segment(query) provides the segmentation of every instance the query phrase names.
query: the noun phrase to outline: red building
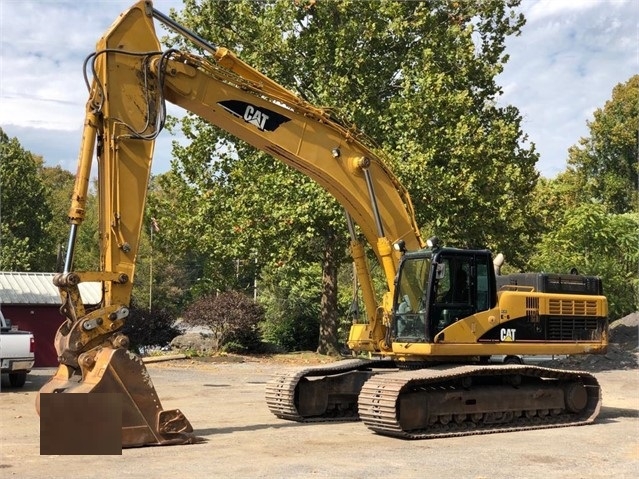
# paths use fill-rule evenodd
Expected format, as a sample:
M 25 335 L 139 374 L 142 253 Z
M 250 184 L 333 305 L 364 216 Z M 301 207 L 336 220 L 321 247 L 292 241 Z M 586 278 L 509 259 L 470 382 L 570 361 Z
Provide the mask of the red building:
M 60 313 L 61 301 L 58 290 L 53 284 L 53 273 L 0 272 L 0 306 L 5 317 L 21 330 L 31 331 L 35 338 L 35 367 L 54 367 L 58 365 L 57 355 L 54 346 L 54 338 L 58 328 L 64 320 L 64 316 Z M 100 304 L 102 292 L 100 283 L 81 283 L 79 287 L 83 303 L 88 307 Z

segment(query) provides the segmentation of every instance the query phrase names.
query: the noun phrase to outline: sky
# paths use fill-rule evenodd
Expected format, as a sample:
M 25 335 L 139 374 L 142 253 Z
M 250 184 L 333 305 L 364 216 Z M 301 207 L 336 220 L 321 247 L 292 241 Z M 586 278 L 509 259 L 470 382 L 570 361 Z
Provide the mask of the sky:
M 505 93 L 497 100 L 500 105 L 513 105 L 518 108 L 523 119 L 522 127 L 536 147 L 540 157 L 536 170 L 549 179 L 566 169 L 567 149 L 589 134 L 587 124 L 596 109 L 602 108 L 611 97 L 613 87 L 639 72 L 639 3 L 635 0 L 523 0 L 520 9 L 528 19 L 520 36 L 507 39 L 507 52 L 511 58 L 497 80 Z M 87 96 L 82 70 L 83 59 L 95 49 L 96 41 L 121 13 L 133 4 L 133 0 L 0 0 L 0 126 L 9 137 L 16 137 L 24 148 L 44 158 L 47 165 L 58 165 L 75 173 Z M 171 142 L 183 140 L 164 131 L 156 142 L 153 173 L 158 174 L 170 170 Z M 182 9 L 182 0 L 155 0 L 155 8 L 168 14 L 170 8 Z M 182 115 L 183 109 L 169 105 L 169 114 Z

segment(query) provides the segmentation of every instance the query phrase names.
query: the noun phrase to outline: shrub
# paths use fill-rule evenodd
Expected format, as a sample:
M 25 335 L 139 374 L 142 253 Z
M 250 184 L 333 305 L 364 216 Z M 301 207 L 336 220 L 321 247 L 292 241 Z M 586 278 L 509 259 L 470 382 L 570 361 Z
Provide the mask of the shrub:
M 163 310 L 156 310 L 150 311 L 145 308 L 139 308 L 133 305 L 130 308 L 129 316 L 126 321 L 122 332 L 128 336 L 130 341 L 130 348 L 139 353 L 146 347 L 157 346 L 161 347 L 169 344 L 174 338 L 180 334 L 179 330 L 173 326 L 174 320 L 173 316 Z
M 246 295 L 236 291 L 229 291 L 217 295 L 213 294 L 202 297 L 192 303 L 186 310 L 184 314 L 184 323 L 194 326 L 202 326 L 210 329 L 215 340 L 217 349 L 232 352 L 255 352 L 259 350 L 261 340 L 258 325 L 264 316 L 263 308 Z

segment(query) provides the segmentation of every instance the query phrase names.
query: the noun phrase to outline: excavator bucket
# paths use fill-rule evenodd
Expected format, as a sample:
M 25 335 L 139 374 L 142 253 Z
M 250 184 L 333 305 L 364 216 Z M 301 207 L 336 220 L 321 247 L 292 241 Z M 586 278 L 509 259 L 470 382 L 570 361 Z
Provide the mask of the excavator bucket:
M 91 368 L 83 368 L 83 377 L 70 375 L 68 367 L 61 365 L 56 373 L 41 389 L 36 400 L 36 410 L 40 413 L 40 394 L 52 393 L 120 393 L 122 400 L 122 448 L 155 445 L 187 444 L 196 442 L 196 438 L 192 433 L 192 426 L 180 410 L 162 410 L 160 401 L 145 366 L 139 357 L 125 349 L 103 348 L 96 353 L 95 362 Z M 65 428 L 65 424 L 60 424 L 55 427 Z

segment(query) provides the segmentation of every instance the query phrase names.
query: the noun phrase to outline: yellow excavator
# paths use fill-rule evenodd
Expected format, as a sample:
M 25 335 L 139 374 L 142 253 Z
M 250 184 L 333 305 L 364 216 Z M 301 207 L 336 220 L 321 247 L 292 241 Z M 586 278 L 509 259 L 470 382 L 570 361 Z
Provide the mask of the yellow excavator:
M 62 311 L 66 318 L 54 338 L 60 366 L 38 395 L 52 393 L 118 393 L 122 395 L 122 447 L 193 442 L 193 428 L 180 410 L 164 411 L 143 362 L 128 350 L 128 338 L 120 332 L 128 313 L 155 139 L 163 127 L 166 100 L 182 107 L 314 179 L 344 207 L 351 240 L 351 249 L 367 317 L 351 328 L 348 345 L 356 357 L 324 366 L 275 375 L 266 388 L 267 406 L 279 418 L 305 422 L 361 419 L 374 432 L 408 438 L 424 438 L 582 424 L 593 421 L 601 405 L 601 388 L 592 374 L 515 364 L 488 364 L 490 356 L 555 355 L 605 352 L 607 345 L 607 305 L 599 278 L 578 275 L 533 273 L 499 276 L 499 263 L 489 251 L 441 247 L 435 237 L 423 242 L 409 195 L 364 135 L 332 118 L 326 110 L 313 106 L 240 60 L 229 50 L 212 44 L 155 9 L 151 1 L 140 1 L 123 13 L 98 41 L 96 50 L 85 62 L 92 72 L 77 174 L 69 216 L 71 227 L 64 270 L 54 277 L 63 301 Z M 73 272 L 73 256 L 78 228 L 84 219 L 93 153 L 97 156 L 101 255 L 99 272 Z M 204 57 L 172 49 L 163 51 L 155 32 L 155 20 L 188 39 L 204 53 Z M 82 281 L 97 281 L 103 284 L 103 301 L 97 310 L 85 311 L 78 288 Z M 365 248 L 371 248 L 386 278 L 387 293 L 378 299 L 373 287 Z

